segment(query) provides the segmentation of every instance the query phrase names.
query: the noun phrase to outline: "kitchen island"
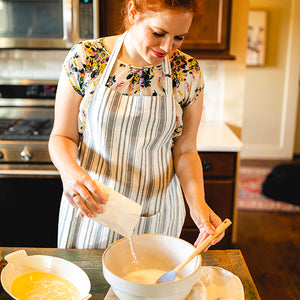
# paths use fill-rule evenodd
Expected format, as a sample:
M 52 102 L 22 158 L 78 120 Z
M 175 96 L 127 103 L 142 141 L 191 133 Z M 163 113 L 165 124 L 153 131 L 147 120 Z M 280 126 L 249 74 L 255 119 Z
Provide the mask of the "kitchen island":
M 43 248 L 21 248 L 26 251 L 28 255 L 46 255 L 59 257 L 65 259 L 74 263 L 85 271 L 90 279 L 92 288 L 91 289 L 92 299 L 99 300 L 104 298 L 110 286 L 104 279 L 102 269 L 102 255 L 105 250 L 95 250 L 65 249 Z M 227 270 L 239 277 L 243 285 L 245 294 L 245 300 L 260 300 L 258 293 L 248 269 L 241 252 L 238 250 L 210 250 L 202 254 L 203 261 L 202 265 L 209 266 L 217 266 Z M 0 271 L 6 265 L 4 258 L 6 254 L 22 249 L 18 248 L 4 247 L 0 249 L 2 251 L 1 255 L 3 259 L 0 263 Z M 7 300 L 11 299 L 3 289 L 1 285 L 0 294 L 0 300 Z

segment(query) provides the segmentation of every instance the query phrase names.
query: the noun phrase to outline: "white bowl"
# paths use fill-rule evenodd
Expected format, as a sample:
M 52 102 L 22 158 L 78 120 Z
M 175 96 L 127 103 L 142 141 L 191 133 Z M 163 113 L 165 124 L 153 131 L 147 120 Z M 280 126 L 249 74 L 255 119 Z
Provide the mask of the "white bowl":
M 53 274 L 62 277 L 70 282 L 75 285 L 78 290 L 80 294 L 81 299 L 87 299 L 91 296 L 89 294 L 91 286 L 89 278 L 83 270 L 74 264 L 66 260 L 57 257 L 41 255 L 34 255 L 28 256 L 24 250 L 20 250 L 12 253 L 6 256 L 5 259 L 9 262 L 3 269 L 1 273 L 1 283 L 4 289 L 13 299 L 17 299 L 11 293 L 11 287 L 14 280 L 20 276 L 26 273 L 35 272 L 45 272 Z
M 181 239 L 170 236 L 155 234 L 132 235 L 132 248 L 138 263 L 134 263 L 129 239 L 125 238 L 114 243 L 105 250 L 102 259 L 104 277 L 111 287 L 116 296 L 122 300 L 153 300 L 157 299 L 170 300 L 184 300 L 189 294 L 194 284 L 198 281 L 200 274 L 201 260 L 201 256 L 196 257 L 178 274 L 181 279 L 175 282 L 160 284 L 142 284 L 122 279 L 130 272 L 147 269 L 155 269 L 169 271 L 173 269 L 187 258 L 195 249 L 193 245 Z

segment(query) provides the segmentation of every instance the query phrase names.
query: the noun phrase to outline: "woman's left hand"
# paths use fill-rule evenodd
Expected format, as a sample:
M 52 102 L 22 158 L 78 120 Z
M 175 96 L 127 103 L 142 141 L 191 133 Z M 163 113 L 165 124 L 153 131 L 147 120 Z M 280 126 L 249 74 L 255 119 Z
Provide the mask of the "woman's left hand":
M 205 206 L 206 207 L 202 207 L 200 215 L 197 219 L 198 220 L 200 221 L 194 222 L 197 226 L 199 230 L 199 234 L 194 246 L 198 247 L 208 236 L 213 234 L 215 230 L 222 222 L 222 221 L 213 211 L 206 203 Z M 224 237 L 225 233 L 224 232 L 221 234 L 211 242 L 211 244 L 203 251 L 207 251 L 210 246 L 216 244 Z M 195 216 L 194 219 L 191 211 L 192 218 L 195 220 Z

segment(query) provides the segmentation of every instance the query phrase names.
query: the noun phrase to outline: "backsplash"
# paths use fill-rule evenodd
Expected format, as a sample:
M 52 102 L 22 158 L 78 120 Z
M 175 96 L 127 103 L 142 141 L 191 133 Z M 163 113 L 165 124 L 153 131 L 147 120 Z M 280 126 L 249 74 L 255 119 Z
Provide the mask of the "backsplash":
M 0 78 L 11 78 L 42 79 L 49 79 L 53 80 L 58 79 L 61 70 L 61 66 L 69 50 L 59 50 L 55 51 L 51 50 L 0 50 Z
M 225 79 L 225 69 L 224 62 L 219 60 L 200 60 L 199 63 L 203 74 L 205 87 L 204 90 L 204 99 L 202 120 L 213 121 L 223 121 L 224 117 L 224 101 Z
M 61 70 L 61 66 L 69 50 L 0 50 L 0 78 L 17 79 L 45 79 L 54 80 L 58 79 Z M 203 73 L 205 86 L 204 93 L 204 106 L 202 120 L 213 120 L 222 121 L 224 112 L 224 95 L 225 69 L 224 62 L 220 60 L 200 60 L 199 62 Z

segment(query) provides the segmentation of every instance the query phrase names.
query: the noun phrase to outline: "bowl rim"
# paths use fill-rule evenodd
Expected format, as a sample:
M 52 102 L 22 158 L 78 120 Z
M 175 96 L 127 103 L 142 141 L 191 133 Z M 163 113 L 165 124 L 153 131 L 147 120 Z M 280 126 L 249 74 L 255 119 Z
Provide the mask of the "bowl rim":
M 82 280 L 86 280 L 88 285 L 87 287 L 88 293 L 88 295 L 91 289 L 91 282 L 88 276 L 84 270 L 74 263 L 61 257 L 48 255 L 39 254 L 29 255 L 26 254 L 26 256 L 21 257 L 16 260 L 12 262 L 8 262 L 4 267 L 1 272 L 0 281 L 3 288 L 9 295 L 15 299 L 17 299 L 11 294 L 10 287 L 5 285 L 5 277 L 8 276 L 7 274 L 13 266 L 17 264 L 21 264 L 25 261 L 27 260 L 38 259 L 49 259 L 52 261 L 56 261 L 56 263 L 61 263 L 67 264 L 78 270 L 83 277 Z M 55 274 L 50 271 L 46 271 L 44 270 L 40 272 L 43 272 L 53 274 Z M 70 279 L 62 276 L 58 275 L 67 280 L 70 281 Z
M 102 256 L 102 264 L 108 272 L 108 270 L 114 276 L 119 279 L 123 281 L 128 283 L 133 284 L 140 286 L 154 286 L 152 285 L 159 286 L 167 286 L 174 283 L 175 282 L 161 283 L 152 284 L 146 283 L 139 283 L 131 281 L 126 280 L 123 278 L 117 275 L 108 269 L 106 264 L 105 263 L 105 257 L 107 254 L 110 248 L 111 248 L 118 243 L 119 243 L 125 240 L 129 240 L 129 238 L 125 237 L 123 238 L 118 240 L 113 243 L 108 247 L 107 247 Z M 146 234 L 139 234 L 133 235 L 130 237 L 139 236 L 161 236 L 174 239 L 177 239 L 191 246 L 191 247 L 195 247 L 192 244 L 182 239 L 181 238 L 163 234 L 151 234 L 153 233 L 148 234 L 144 233 Z M 199 261 L 199 263 L 197 267 L 192 273 L 187 276 L 176 281 L 177 283 L 188 280 L 189 278 L 193 276 L 198 272 L 201 267 L 202 263 L 202 258 L 201 253 L 194 258 L 198 257 Z

